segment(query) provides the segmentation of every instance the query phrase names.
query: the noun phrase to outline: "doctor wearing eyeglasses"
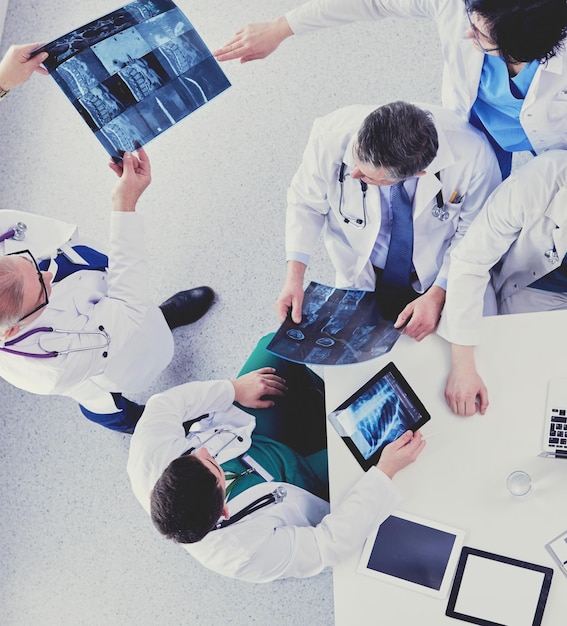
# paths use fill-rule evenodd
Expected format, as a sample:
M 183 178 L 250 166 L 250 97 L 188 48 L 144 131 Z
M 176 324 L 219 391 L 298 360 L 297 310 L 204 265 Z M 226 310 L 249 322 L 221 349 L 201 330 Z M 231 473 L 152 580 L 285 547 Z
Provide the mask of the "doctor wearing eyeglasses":
M 396 102 L 376 108 L 372 106 L 352 106 L 341 109 L 315 121 L 302 162 L 288 189 L 286 225 L 287 273 L 285 283 L 276 303 L 276 312 L 282 321 L 290 311 L 293 322 L 300 323 L 303 298 L 303 283 L 306 270 L 321 233 L 336 273 L 335 286 L 376 292 L 388 317 L 409 336 L 419 341 L 436 328 L 444 302 L 451 247 L 461 238 L 491 192 L 501 180 L 496 158 L 486 139 L 475 129 L 452 113 L 439 107 Z M 406 257 L 399 259 L 400 237 L 405 234 L 409 241 L 403 242 Z M 403 211 L 406 222 L 398 223 Z
M 51 218 L 17 211 L 0 211 L 0 376 L 18 388 L 41 395 L 64 395 L 77 401 L 84 416 L 106 428 L 131 433 L 144 408 L 121 395 L 144 390 L 169 363 L 173 355 L 173 341 L 171 328 L 194 321 L 205 313 L 212 301 L 212 291 L 208 287 L 180 292 L 158 307 L 148 299 L 148 267 L 144 242 L 143 219 L 135 210 L 138 199 L 151 182 L 151 167 L 146 153 L 141 149 L 136 154 L 126 153 L 121 164 L 112 163 L 111 167 L 118 176 L 113 193 L 109 253 L 78 231 L 77 227 Z

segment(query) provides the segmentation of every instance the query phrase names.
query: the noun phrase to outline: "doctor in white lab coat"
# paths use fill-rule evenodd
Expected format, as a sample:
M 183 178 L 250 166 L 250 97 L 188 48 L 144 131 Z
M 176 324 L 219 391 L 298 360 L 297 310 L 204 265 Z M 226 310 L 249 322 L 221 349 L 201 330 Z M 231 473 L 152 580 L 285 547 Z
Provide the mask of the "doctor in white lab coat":
M 143 218 L 135 210 L 136 201 L 150 182 L 150 165 L 144 151 L 140 150 L 137 156 L 126 154 L 123 174 L 119 165 L 113 165 L 121 174 L 113 195 L 114 205 L 110 220 L 109 268 L 105 270 L 106 258 L 98 262 L 96 269 L 86 261 L 89 254 L 73 247 L 87 245 L 99 256 L 107 250 L 80 234 L 76 226 L 50 218 L 16 211 L 0 211 L 0 234 L 5 233 L 19 221 L 27 224 L 25 238 L 21 242 L 9 237 L 0 243 L 2 258 L 1 284 L 12 270 L 24 272 L 23 320 L 11 319 L 3 305 L 4 322 L 0 355 L 0 376 L 15 386 L 30 392 L 45 395 L 56 394 L 71 397 L 79 403 L 82 411 L 89 419 L 115 430 L 131 432 L 143 409 L 120 395 L 142 390 L 167 366 L 173 355 L 173 337 L 162 311 L 148 299 L 148 280 L 149 272 L 144 243 Z M 41 275 L 49 300 L 48 304 L 29 316 L 30 311 L 45 302 L 40 280 L 30 260 L 23 255 L 3 256 L 28 249 L 42 268 Z M 60 270 L 55 260 L 59 253 L 69 260 L 75 271 L 59 281 L 56 275 Z M 33 332 L 39 328 L 51 328 L 65 332 Z M 49 352 L 57 352 L 57 356 L 42 358 Z
M 320 573 L 325 567 L 334 565 L 360 547 L 372 529 L 390 515 L 400 503 L 401 497 L 391 481 L 394 474 L 416 458 L 426 444 L 419 433 L 407 432 L 386 448 L 377 467 L 372 467 L 352 488 L 342 502 L 336 504 L 330 514 L 328 501 L 296 485 L 276 480 L 254 484 L 223 504 L 222 517 L 228 520 L 254 501 L 283 487 L 286 493 L 283 499 L 264 506 L 223 528 L 206 532 L 203 538 L 189 544 L 176 538 L 190 554 L 208 568 L 223 575 L 251 582 L 266 582 L 285 577 L 306 577 Z M 172 462 L 185 464 L 198 458 L 218 481 L 213 488 L 225 493 L 226 479 L 220 465 L 238 457 L 250 449 L 253 431 L 263 416 L 257 411 L 257 418 L 234 405 L 235 399 L 244 407 L 270 406 L 264 395 L 277 398 L 283 388 L 274 368 L 261 368 L 231 381 L 190 382 L 154 396 L 149 401 L 132 437 L 127 468 L 134 494 L 148 513 L 152 515 L 152 494 L 158 481 L 163 482 Z M 204 415 L 203 419 L 193 424 L 186 436 L 184 423 Z M 182 500 L 183 490 L 174 499 Z
M 335 268 L 337 287 L 374 291 L 376 284 L 375 268 L 384 268 L 384 258 L 389 246 L 391 214 L 388 204 L 389 183 L 362 177 L 368 184 L 366 198 L 362 197 L 359 164 L 354 153 L 358 132 L 366 118 L 377 107 L 360 105 L 343 108 L 315 121 L 301 164 L 289 187 L 286 227 L 287 278 L 275 308 L 282 320 L 291 308 L 294 321 L 300 322 L 304 273 L 322 232 L 327 250 Z M 432 105 L 417 105 L 420 109 L 431 112 L 438 138 L 438 153 L 422 172 L 404 183 L 413 207 L 413 290 L 420 296 L 402 312 L 396 322 L 398 326 L 411 319 L 405 330 L 408 335 L 420 340 L 435 328 L 443 305 L 451 248 L 463 235 L 501 179 L 493 151 L 483 135 L 452 112 Z M 399 135 L 404 133 L 404 122 L 400 119 Z M 340 181 L 342 164 L 344 181 Z
M 479 96 L 491 106 L 508 98 L 515 109 L 513 118 L 507 118 L 508 129 L 514 126 L 514 133 L 523 131 L 522 142 L 511 138 L 491 114 L 477 126 L 495 138 L 494 146 L 508 153 L 520 150 L 532 150 L 537 154 L 550 149 L 567 148 L 567 49 L 561 45 L 567 26 L 567 9 L 563 0 L 546 0 L 537 3 L 530 0 L 518 0 L 504 16 L 500 0 L 381 0 L 310 0 L 273 21 L 249 25 L 239 30 L 233 38 L 214 55 L 221 61 L 237 58 L 246 61 L 263 58 L 275 50 L 284 39 L 292 35 L 303 35 L 324 28 L 360 21 L 369 21 L 393 17 L 428 18 L 435 21 L 440 40 L 444 62 L 442 92 L 442 105 L 468 120 L 475 102 Z M 511 98 L 508 78 L 518 84 L 519 92 L 514 91 Z M 493 64 L 499 61 L 486 58 L 503 56 L 501 73 Z M 504 176 L 509 172 L 508 161 L 503 168 Z M 491 24 L 498 22 L 492 34 Z M 467 16 L 467 6 L 470 12 L 470 22 Z
M 502 314 L 567 309 L 567 151 L 548 151 L 519 168 L 491 195 L 484 208 L 459 245 L 453 250 L 448 280 L 446 304 L 437 333 L 452 343 L 452 366 L 445 392 L 447 401 L 454 413 L 470 416 L 477 411 L 484 413 L 488 405 L 488 393 L 476 369 L 473 347 L 481 341 L 482 299 L 487 285 L 492 281 L 498 302 L 498 311 Z

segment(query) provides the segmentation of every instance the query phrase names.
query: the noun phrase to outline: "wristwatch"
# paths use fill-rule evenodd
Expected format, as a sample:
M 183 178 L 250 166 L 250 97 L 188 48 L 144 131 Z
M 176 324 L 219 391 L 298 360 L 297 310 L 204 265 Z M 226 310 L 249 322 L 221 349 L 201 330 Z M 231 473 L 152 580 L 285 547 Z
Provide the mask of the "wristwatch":
M 6 90 L 1 87 L 0 88 L 0 100 L 6 97 L 9 92 L 9 90 Z

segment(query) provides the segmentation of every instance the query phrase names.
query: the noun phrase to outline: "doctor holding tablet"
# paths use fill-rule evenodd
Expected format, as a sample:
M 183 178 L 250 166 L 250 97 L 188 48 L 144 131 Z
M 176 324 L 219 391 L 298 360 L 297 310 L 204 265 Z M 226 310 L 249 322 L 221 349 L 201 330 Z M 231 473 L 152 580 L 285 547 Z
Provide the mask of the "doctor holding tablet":
M 402 499 L 391 481 L 397 472 L 415 460 L 426 444 L 420 433 L 406 432 L 385 448 L 377 465 L 370 468 L 330 513 L 326 493 L 328 482 L 324 431 L 325 417 L 322 381 L 304 366 L 284 361 L 264 351 L 268 336 L 259 345 L 243 371 L 247 373 L 232 381 L 191 382 L 151 397 L 133 436 L 129 454 L 128 471 L 134 493 L 160 533 L 178 543 L 207 568 L 226 576 L 252 582 L 267 582 L 281 578 L 314 576 L 359 549 L 370 532 L 396 509 Z M 317 450 L 316 442 L 307 445 L 305 433 L 308 422 L 319 423 L 324 449 Z M 251 363 L 261 368 L 248 371 Z

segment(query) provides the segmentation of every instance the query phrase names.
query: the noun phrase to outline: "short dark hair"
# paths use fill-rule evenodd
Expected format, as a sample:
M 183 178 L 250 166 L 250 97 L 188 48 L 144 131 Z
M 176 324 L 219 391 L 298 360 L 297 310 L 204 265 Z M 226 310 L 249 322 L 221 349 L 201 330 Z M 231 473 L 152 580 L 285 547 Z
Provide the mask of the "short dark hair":
M 543 62 L 553 57 L 563 48 L 564 40 L 567 35 L 567 4 L 565 0 L 464 0 L 468 13 L 476 13 L 485 19 L 488 32 L 484 33 L 499 49 L 500 55 L 508 62 L 513 63 L 530 62 L 536 60 Z
M 199 458 L 188 455 L 173 460 L 165 470 L 154 486 L 150 500 L 150 508 L 152 521 L 160 533 L 178 543 L 193 543 L 199 541 L 211 531 L 221 517 L 224 501 L 224 493 L 215 476 L 203 463 Z
M 426 168 L 435 158 L 438 148 L 438 136 L 431 113 L 407 102 L 397 101 L 380 107 L 367 116 L 358 132 L 355 149 L 359 159 L 375 168 L 385 168 L 388 178 L 397 181 L 415 176 Z

